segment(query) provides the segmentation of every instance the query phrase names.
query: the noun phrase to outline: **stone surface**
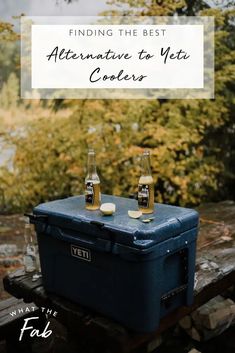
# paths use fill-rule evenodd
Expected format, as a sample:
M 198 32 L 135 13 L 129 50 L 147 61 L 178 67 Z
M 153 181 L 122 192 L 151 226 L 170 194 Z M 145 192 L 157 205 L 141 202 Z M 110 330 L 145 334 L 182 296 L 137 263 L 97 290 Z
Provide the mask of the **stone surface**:
M 211 203 L 200 206 L 198 209 L 200 216 L 200 230 L 197 242 L 197 250 L 196 269 L 195 292 L 200 292 L 201 289 L 223 277 L 226 274 L 228 274 L 234 270 L 235 266 L 235 202 L 231 201 L 227 201 L 214 204 L 216 203 Z
M 187 315 L 179 321 L 180 328 L 181 326 L 184 329 L 190 329 L 192 325 L 192 320 L 190 315 Z
M 25 218 L 21 215 L 0 215 L 0 300 L 9 297 L 9 294 L 3 290 L 2 279 L 6 274 L 12 272 L 17 268 L 22 266 L 22 255 L 24 243 L 24 222 Z
M 201 352 L 194 348 L 192 349 L 187 353 L 201 353 Z
M 193 327 L 188 331 L 190 335 L 194 340 L 199 342 L 201 341 L 201 337 L 198 331 L 195 327 Z
M 0 257 L 3 256 L 13 256 L 18 254 L 18 249 L 16 244 L 1 244 L 0 247 Z
M 180 326 L 195 340 L 199 342 L 202 341 L 206 341 L 220 334 L 224 331 L 229 327 L 235 323 L 235 304 L 232 300 L 228 298 L 224 298 L 221 296 L 217 296 L 206 303 L 193 312 L 192 312 L 190 316 L 191 320 L 191 328 L 189 325 L 190 320 L 186 317 L 179 322 Z
M 22 256 L 15 256 L 11 257 L 8 257 L 0 258 L 0 266 L 6 267 L 10 267 L 14 266 L 19 267 L 17 266 L 23 265 L 23 260 Z
M 162 344 L 162 336 L 158 336 L 158 337 L 148 343 L 146 351 L 148 352 L 146 353 L 150 353 L 152 352 Z

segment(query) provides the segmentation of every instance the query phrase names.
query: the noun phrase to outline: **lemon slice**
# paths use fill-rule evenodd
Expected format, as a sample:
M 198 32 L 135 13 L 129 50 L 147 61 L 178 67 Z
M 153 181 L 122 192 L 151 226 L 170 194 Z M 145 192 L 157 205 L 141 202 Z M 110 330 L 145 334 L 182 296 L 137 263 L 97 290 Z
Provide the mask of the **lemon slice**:
M 116 210 L 116 205 L 113 203 L 103 203 L 100 207 L 100 211 L 105 215 L 112 215 Z
M 142 216 L 142 212 L 140 211 L 136 211 L 128 210 L 128 214 L 130 218 L 138 219 L 139 218 Z

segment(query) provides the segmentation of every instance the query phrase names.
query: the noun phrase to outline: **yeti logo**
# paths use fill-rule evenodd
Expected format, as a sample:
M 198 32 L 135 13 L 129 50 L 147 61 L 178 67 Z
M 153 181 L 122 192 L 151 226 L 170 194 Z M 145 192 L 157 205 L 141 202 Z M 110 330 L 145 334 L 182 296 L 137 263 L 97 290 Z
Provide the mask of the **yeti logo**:
M 87 261 L 91 261 L 91 255 L 90 250 L 79 247 L 71 244 L 71 255 L 75 257 L 77 257 L 83 260 Z

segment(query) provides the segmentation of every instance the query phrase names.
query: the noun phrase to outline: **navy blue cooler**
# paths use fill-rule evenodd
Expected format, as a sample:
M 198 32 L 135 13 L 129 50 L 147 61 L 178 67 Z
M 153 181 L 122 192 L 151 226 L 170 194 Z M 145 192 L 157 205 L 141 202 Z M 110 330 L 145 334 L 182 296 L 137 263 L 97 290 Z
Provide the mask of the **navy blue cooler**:
M 160 319 L 179 306 L 191 305 L 193 301 L 196 243 L 198 228 L 198 213 L 190 209 L 155 203 L 154 219 L 151 223 L 143 223 L 138 219 L 133 219 L 128 216 L 128 210 L 134 210 L 137 206 L 135 200 L 112 196 L 102 195 L 102 202 L 112 202 L 116 204 L 116 213 L 111 216 L 102 216 L 100 211 L 89 211 L 85 209 L 84 196 L 72 197 L 42 204 L 34 208 L 31 222 L 35 224 L 38 240 L 41 265 L 44 286 L 47 291 L 52 292 L 92 309 L 117 321 L 129 328 L 141 332 L 149 332 L 154 330 L 158 327 Z

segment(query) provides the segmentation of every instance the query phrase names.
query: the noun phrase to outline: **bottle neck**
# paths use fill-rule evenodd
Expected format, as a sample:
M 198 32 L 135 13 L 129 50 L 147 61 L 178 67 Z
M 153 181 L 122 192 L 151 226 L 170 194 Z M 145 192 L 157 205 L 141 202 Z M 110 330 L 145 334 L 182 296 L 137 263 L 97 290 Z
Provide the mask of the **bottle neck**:
M 88 157 L 87 172 L 88 176 L 92 177 L 92 176 L 97 174 L 96 165 L 95 154 L 94 152 L 90 152 L 88 153 Z
M 145 151 L 142 156 L 141 161 L 142 176 L 151 176 L 150 158 L 150 153 L 147 151 Z

